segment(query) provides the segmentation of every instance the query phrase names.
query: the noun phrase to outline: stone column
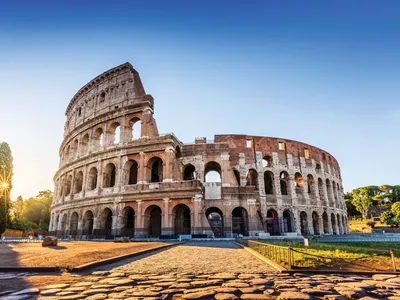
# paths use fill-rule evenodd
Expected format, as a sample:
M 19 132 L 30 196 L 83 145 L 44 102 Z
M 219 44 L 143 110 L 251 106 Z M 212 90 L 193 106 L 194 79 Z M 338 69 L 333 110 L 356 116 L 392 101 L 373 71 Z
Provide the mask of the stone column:
M 136 200 L 137 204 L 137 209 L 135 212 L 135 237 L 141 238 L 147 236 L 147 227 L 145 230 L 144 213 L 142 210 L 143 201 L 141 200 Z
M 327 213 L 328 223 L 328 231 L 330 235 L 333 235 L 333 230 L 332 226 L 331 217 L 330 213 Z
M 275 195 L 277 200 L 277 206 L 280 207 L 282 206 L 282 201 L 283 203 L 282 197 L 280 183 L 280 176 L 279 172 L 274 174 Z
M 318 217 L 318 222 L 320 234 L 322 235 L 326 234 L 324 230 L 324 223 L 323 221 L 322 214 L 319 214 Z
M 141 121 L 141 137 L 149 137 L 150 135 L 149 124 L 151 119 L 152 111 L 148 108 L 143 111 Z
M 301 211 L 296 210 L 298 209 L 293 209 L 293 213 L 295 220 L 295 226 L 297 235 L 301 236 L 302 235 L 301 230 L 301 215 L 300 217 Z
M 174 151 L 173 147 L 170 147 L 170 146 L 165 149 L 165 167 L 163 168 L 164 172 L 163 177 L 163 182 L 173 182 L 171 174 L 172 164 L 171 166 L 172 156 Z
M 143 151 L 139 153 L 140 157 L 139 162 L 138 179 L 137 185 L 138 184 L 142 184 L 147 182 L 147 181 L 145 177 L 146 172 L 145 160 L 145 154 Z
M 78 220 L 77 232 L 77 236 L 81 236 L 83 231 L 83 220 Z
M 97 162 L 97 187 L 96 187 L 100 192 L 100 189 L 103 185 L 103 174 L 102 165 L 102 161 L 99 159 Z
M 98 217 L 94 217 L 93 220 L 93 235 L 97 234 L 95 233 L 102 229 L 101 227 L 102 223 L 101 225 L 101 219 Z
M 196 195 L 193 199 L 194 206 L 193 207 L 193 233 L 196 234 L 201 234 L 202 232 L 201 216 L 202 196 L 203 195 Z
M 307 213 L 307 221 L 309 233 L 310 235 L 314 235 L 313 221 L 312 216 L 312 212 L 310 216 Z
M 168 235 L 173 234 L 172 225 L 170 221 L 170 216 L 169 205 L 170 199 L 168 198 L 164 198 L 163 200 L 164 204 L 162 214 L 162 227 L 161 225 L 162 233 L 160 234 L 164 235 Z
M 222 168 L 221 180 L 222 186 L 230 186 L 230 177 L 229 170 L 230 168 L 229 163 L 229 159 L 230 157 L 228 153 L 223 153 L 225 154 L 221 154 L 221 165 L 222 163 L 221 170 Z

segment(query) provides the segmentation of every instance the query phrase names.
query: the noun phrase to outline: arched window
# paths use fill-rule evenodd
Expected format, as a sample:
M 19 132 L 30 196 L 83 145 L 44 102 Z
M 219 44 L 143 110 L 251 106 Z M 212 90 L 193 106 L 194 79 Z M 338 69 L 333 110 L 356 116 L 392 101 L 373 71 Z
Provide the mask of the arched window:
M 148 179 L 151 182 L 162 182 L 163 180 L 163 161 L 158 157 L 154 157 L 149 160 L 148 165 L 149 172 Z
M 104 136 L 102 128 L 97 128 L 94 134 L 93 145 L 96 147 L 102 147 L 104 144 Z
M 289 175 L 286 171 L 282 171 L 280 174 L 280 180 L 281 194 L 284 195 L 288 195 L 288 189 Z
M 89 172 L 88 177 L 88 182 L 87 189 L 90 190 L 95 190 L 93 189 L 97 188 L 97 179 L 98 173 L 96 168 L 94 167 L 92 167 Z
M 321 172 L 321 165 L 320 164 L 316 164 L 316 169 L 315 169 L 317 174 L 320 174 Z
M 103 187 L 114 187 L 115 185 L 116 169 L 114 164 L 112 163 L 106 164 L 103 182 Z
M 266 171 L 264 174 L 264 179 L 265 193 L 268 194 L 274 194 L 274 174 L 270 171 Z
M 307 177 L 308 189 L 308 194 L 313 194 L 314 192 L 313 186 L 314 182 L 314 179 L 312 175 L 310 173 Z
M 66 150 L 64 154 L 64 161 L 68 162 L 69 160 L 70 149 L 70 145 L 69 144 L 66 148 Z
M 326 202 L 325 196 L 323 182 L 321 178 L 318 178 L 318 186 L 319 194 L 322 205 L 326 205 L 325 200 Z
M 77 194 L 75 193 L 80 193 L 82 191 L 83 181 L 83 173 L 84 172 L 80 171 L 76 174 L 75 178 L 75 182 L 74 186 L 75 190 L 74 193 Z
M 72 144 L 71 151 L 71 155 L 72 159 L 76 158 L 77 154 L 78 145 L 78 141 L 76 138 Z
M 71 193 L 72 177 L 72 175 L 69 175 L 66 180 L 65 196 L 66 195 L 70 195 Z
M 82 155 L 83 155 L 88 153 L 89 145 L 89 134 L 85 134 L 82 139 L 81 142 L 81 147 L 80 151 Z
M 262 164 L 264 168 L 267 167 L 272 167 L 273 161 L 273 160 L 271 156 L 265 156 L 263 159 L 263 160 Z
M 303 186 L 304 184 L 302 175 L 300 173 L 296 173 L 295 175 L 296 191 L 297 194 L 302 194 L 303 190 Z
M 209 183 L 212 182 L 221 182 L 221 167 L 217 162 L 211 161 L 212 162 L 208 162 L 205 166 L 205 170 L 204 174 L 205 178 L 205 182 Z
M 236 180 L 237 186 L 240 186 L 240 181 L 241 183 L 240 178 L 240 174 L 238 170 L 234 169 L 233 168 L 234 175 Z
M 129 185 L 136 184 L 137 184 L 138 172 L 138 165 L 136 161 L 132 160 L 130 160 L 131 165 L 129 169 L 129 178 L 128 183 Z
M 120 125 L 117 121 L 116 123 L 113 123 L 110 128 L 110 139 L 111 143 L 109 144 L 113 144 L 115 145 L 120 143 Z
M 131 130 L 131 140 L 135 140 L 140 138 L 141 136 L 141 120 L 138 118 L 134 118 L 130 120 L 129 123 Z
M 100 94 L 99 103 L 101 103 L 105 102 L 105 92 L 103 92 Z
M 258 186 L 258 174 L 256 170 L 252 169 L 250 169 L 247 174 L 246 179 L 246 185 L 249 186 L 255 186 L 257 190 Z
M 184 167 L 183 180 L 187 181 L 188 180 L 195 180 L 196 178 L 195 167 L 193 165 L 189 164 Z

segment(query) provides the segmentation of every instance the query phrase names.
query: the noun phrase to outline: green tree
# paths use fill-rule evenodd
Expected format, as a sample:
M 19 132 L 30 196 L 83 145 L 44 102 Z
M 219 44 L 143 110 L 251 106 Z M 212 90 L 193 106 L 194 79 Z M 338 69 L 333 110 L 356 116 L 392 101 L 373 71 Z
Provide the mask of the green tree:
M 370 194 L 370 189 L 367 187 L 360 187 L 362 188 L 354 189 L 351 193 L 353 198 L 351 202 L 355 207 L 362 215 L 364 219 L 367 219 L 367 215 L 369 210 L 373 205 L 372 198 Z
M 5 141 L 0 144 L 0 235 L 5 231 L 6 225 L 10 217 L 9 213 L 10 205 L 10 192 L 12 188 L 13 163 L 13 161 L 11 150 L 9 146 Z
M 383 223 L 387 223 L 389 219 L 390 220 L 393 219 L 394 216 L 392 212 L 390 211 L 385 211 L 381 214 L 380 218 L 380 222 Z
M 24 205 L 24 201 L 22 197 L 23 196 L 19 196 L 16 201 L 15 200 L 12 206 L 12 210 L 14 218 L 14 219 L 19 220 L 23 217 Z
M 30 222 L 35 224 L 38 228 L 47 229 L 48 225 L 50 221 L 50 208 L 53 198 L 53 192 L 49 190 L 44 191 L 40 191 L 38 195 L 34 198 L 30 198 L 24 201 L 24 210 L 23 217 L 25 221 Z
M 393 204 L 391 208 L 391 211 L 396 218 L 398 219 L 400 216 L 400 202 L 397 202 Z

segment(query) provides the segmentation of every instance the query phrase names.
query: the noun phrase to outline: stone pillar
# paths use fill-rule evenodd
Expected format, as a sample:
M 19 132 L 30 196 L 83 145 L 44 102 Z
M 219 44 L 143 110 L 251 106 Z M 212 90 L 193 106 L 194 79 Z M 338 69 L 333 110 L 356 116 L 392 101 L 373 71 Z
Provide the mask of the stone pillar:
M 302 235 L 301 230 L 301 215 L 300 217 L 301 211 L 296 210 L 298 209 L 293 209 L 293 213 L 295 220 L 295 226 L 297 235 L 301 236 Z
M 324 230 L 324 224 L 322 216 L 322 214 L 319 214 L 318 217 L 318 223 L 319 227 L 320 235 L 322 235 L 326 234 Z
M 149 137 L 150 135 L 150 131 L 149 129 L 152 112 L 150 109 L 145 109 L 147 110 L 143 111 L 141 121 L 141 137 Z
M 162 222 L 161 227 L 162 235 L 168 235 L 173 234 L 172 224 L 170 216 L 169 206 L 170 200 L 169 198 L 164 198 L 163 200 L 164 204 L 162 212 Z
M 135 217 L 135 237 L 141 238 L 147 236 L 147 228 L 145 228 L 145 225 L 144 218 L 145 220 L 144 213 L 142 210 L 143 201 L 141 200 L 136 200 L 137 204 L 137 211 L 135 211 L 136 216 Z
M 96 187 L 100 192 L 100 189 L 103 185 L 103 174 L 102 161 L 99 159 L 97 162 L 97 187 Z
M 101 226 L 102 226 L 101 221 L 102 220 L 98 217 L 94 217 L 93 220 L 93 234 L 97 233 L 95 232 L 102 229 Z
M 83 231 L 83 220 L 78 220 L 77 232 L 77 236 L 81 236 Z
M 230 186 L 230 179 L 229 168 L 230 170 L 229 161 L 230 155 L 227 153 L 223 153 L 225 154 L 221 154 L 221 162 L 222 166 L 221 167 L 222 170 L 221 179 L 222 186 Z
M 331 219 L 331 216 L 328 212 L 327 214 L 328 222 L 328 233 L 331 235 L 333 235 L 333 231 Z
M 138 180 L 137 184 L 142 184 L 147 182 L 146 178 L 145 177 L 146 172 L 145 160 L 145 154 L 144 152 L 140 152 L 139 155 L 140 155 L 139 164 L 138 176 Z
M 173 180 L 171 175 L 172 173 L 172 164 L 171 164 L 173 157 L 172 158 L 174 151 L 173 147 L 170 147 L 170 146 L 165 149 L 165 167 L 163 168 L 164 172 L 163 177 L 163 182 L 172 182 Z
M 224 232 L 224 237 L 229 238 L 233 237 L 232 228 L 232 216 L 231 212 L 228 214 L 224 214 L 223 218 Z
M 193 232 L 191 233 L 197 234 L 201 234 L 203 229 L 202 227 L 201 220 L 201 214 L 202 200 L 202 196 L 201 194 L 194 197 L 193 198 L 193 204 L 194 202 L 193 209 L 193 224 L 192 222 Z
M 308 230 L 310 235 L 314 235 L 313 221 L 312 216 L 312 212 L 311 215 L 307 214 L 307 218 Z
M 275 195 L 277 200 L 277 206 L 280 207 L 282 206 L 282 197 L 280 183 L 280 176 L 279 172 L 274 174 Z

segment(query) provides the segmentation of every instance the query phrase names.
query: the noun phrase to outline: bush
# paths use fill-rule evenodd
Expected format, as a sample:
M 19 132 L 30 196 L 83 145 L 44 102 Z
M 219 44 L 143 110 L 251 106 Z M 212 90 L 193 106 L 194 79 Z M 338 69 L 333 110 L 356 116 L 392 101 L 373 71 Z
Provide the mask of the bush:
M 374 221 L 369 221 L 365 224 L 368 226 L 372 228 L 374 228 L 376 224 L 376 222 Z

